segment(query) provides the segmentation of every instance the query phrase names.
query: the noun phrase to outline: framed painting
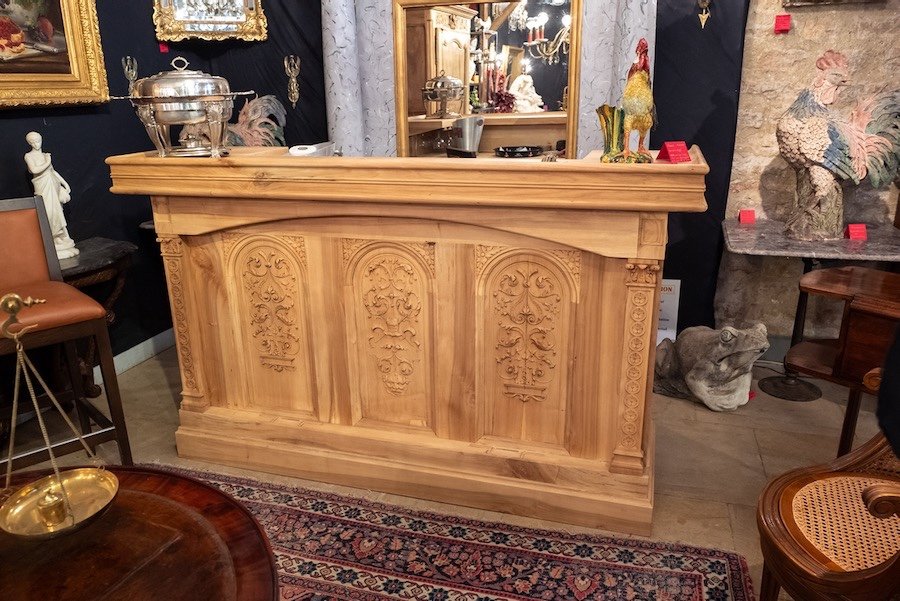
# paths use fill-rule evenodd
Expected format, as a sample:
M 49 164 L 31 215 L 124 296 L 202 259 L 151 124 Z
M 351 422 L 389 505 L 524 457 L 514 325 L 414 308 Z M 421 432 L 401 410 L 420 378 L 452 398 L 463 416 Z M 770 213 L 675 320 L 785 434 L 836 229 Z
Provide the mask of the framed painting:
M 95 0 L 0 0 L 0 108 L 46 105 L 62 105 L 106 102 L 109 96 L 96 11 Z

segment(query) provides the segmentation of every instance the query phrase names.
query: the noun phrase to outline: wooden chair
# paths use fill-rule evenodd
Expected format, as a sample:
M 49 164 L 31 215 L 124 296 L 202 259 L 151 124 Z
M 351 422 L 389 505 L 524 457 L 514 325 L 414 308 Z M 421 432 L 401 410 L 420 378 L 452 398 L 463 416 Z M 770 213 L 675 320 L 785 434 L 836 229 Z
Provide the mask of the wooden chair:
M 849 396 L 837 452 L 838 456 L 846 454 L 852 447 L 863 390 L 862 378 L 871 369 L 882 364 L 897 325 L 900 321 L 900 274 L 853 266 L 815 270 L 802 276 L 799 285 L 801 292 L 844 301 L 844 308 L 839 338 L 826 340 L 802 340 L 786 353 L 784 364 L 787 370 L 834 382 L 849 389 Z
M 879 434 L 859 449 L 826 465 L 794 470 L 774 479 L 762 493 L 758 505 L 757 519 L 764 561 L 760 601 L 776 601 L 781 586 L 796 599 L 841 599 L 873 601 L 894 598 L 900 591 L 900 464 L 883 435 Z M 877 389 L 878 377 L 869 372 L 862 380 L 869 389 Z
M 21 339 L 26 349 L 62 343 L 65 352 L 75 405 L 84 438 L 91 448 L 103 442 L 116 440 L 122 464 L 131 466 L 132 460 L 106 323 L 107 312 L 100 304 L 71 286 L 62 282 L 59 265 L 43 202 L 40 197 L 0 200 L 0 296 L 11 293 L 45 299 L 46 303 L 23 309 L 18 316 L 21 327 L 35 325 Z M 75 340 L 92 336 L 96 342 L 111 420 L 85 398 L 75 352 Z M 49 450 L 41 448 L 15 454 L 12 460 L 14 469 L 42 462 L 49 458 Z M 76 437 L 52 444 L 56 456 L 83 449 Z M 15 343 L 11 340 L 0 337 L 0 355 L 15 353 Z M 7 460 L 4 453 L 0 465 L 4 470 Z

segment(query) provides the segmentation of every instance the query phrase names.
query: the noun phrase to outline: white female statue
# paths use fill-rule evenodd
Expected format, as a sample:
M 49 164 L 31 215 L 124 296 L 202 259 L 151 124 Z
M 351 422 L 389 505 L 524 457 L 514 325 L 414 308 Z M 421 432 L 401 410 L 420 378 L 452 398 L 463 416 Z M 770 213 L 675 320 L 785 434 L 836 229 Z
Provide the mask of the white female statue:
M 53 169 L 50 153 L 42 152 L 42 136 L 36 132 L 29 132 L 26 136 L 26 141 L 33 149 L 24 155 L 24 159 L 31 174 L 35 194 L 42 197 L 48 218 L 50 228 L 57 254 L 59 259 L 70 258 L 80 253 L 69 235 L 62 205 L 69 202 L 71 190 L 69 184 Z
M 517 76 L 508 90 L 515 98 L 514 112 L 519 113 L 528 113 L 541 112 L 544 110 L 542 97 L 537 93 L 532 76 L 524 72 Z

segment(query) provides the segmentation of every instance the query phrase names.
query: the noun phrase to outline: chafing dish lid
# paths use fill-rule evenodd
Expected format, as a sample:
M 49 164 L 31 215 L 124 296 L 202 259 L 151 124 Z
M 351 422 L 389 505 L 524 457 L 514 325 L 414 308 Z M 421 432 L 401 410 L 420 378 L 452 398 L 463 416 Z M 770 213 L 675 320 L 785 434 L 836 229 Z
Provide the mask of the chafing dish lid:
M 171 63 L 175 70 L 161 72 L 155 75 L 140 79 L 135 82 L 134 96 L 142 98 L 192 98 L 210 96 L 220 96 L 230 94 L 230 88 L 226 78 L 210 75 L 201 71 L 187 69 L 188 61 L 182 57 L 176 57 Z
M 443 69 L 437 77 L 427 80 L 423 88 L 423 91 L 441 90 L 463 90 L 463 83 L 460 79 L 446 75 Z

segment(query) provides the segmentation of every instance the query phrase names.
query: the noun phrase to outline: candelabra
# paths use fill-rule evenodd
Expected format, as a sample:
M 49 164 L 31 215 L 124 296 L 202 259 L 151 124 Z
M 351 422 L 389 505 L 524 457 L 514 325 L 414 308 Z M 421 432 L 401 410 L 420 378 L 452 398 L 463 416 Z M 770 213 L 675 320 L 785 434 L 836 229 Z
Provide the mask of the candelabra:
M 537 16 L 529 19 L 527 25 L 529 31 L 528 40 L 525 44 L 532 58 L 543 60 L 547 65 L 559 64 L 562 55 L 568 55 L 570 44 L 570 35 L 572 18 L 569 14 L 562 17 L 562 27 L 556 34 L 552 40 L 548 40 L 544 34 L 544 28 L 549 19 L 546 13 L 541 13 Z

